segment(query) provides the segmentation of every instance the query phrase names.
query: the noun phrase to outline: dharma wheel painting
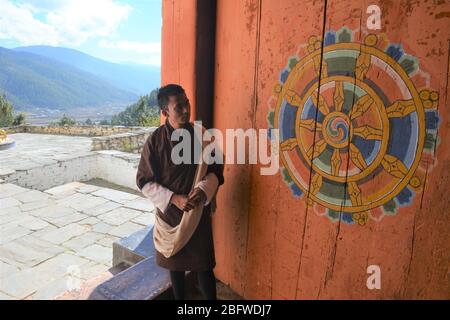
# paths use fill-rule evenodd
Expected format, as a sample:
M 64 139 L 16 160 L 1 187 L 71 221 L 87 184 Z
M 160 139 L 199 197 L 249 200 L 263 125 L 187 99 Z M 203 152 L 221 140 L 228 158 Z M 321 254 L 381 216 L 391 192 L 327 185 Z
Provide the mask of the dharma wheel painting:
M 280 139 L 280 162 L 283 178 L 295 196 L 304 198 L 308 206 L 320 215 L 325 215 L 333 221 L 341 220 L 347 223 L 363 225 L 370 219 L 379 221 L 386 215 L 395 215 L 399 207 L 410 205 L 414 197 L 421 194 L 426 175 L 433 168 L 433 154 L 437 138 L 439 94 L 430 88 L 428 74 L 419 69 L 418 59 L 405 53 L 401 44 L 389 43 L 385 35 L 361 34 L 344 27 L 338 31 L 329 31 L 325 34 L 323 49 L 321 38 L 310 36 L 308 43 L 300 48 L 298 55 L 290 58 L 286 68 L 281 72 L 279 81 L 274 88 L 274 95 L 268 103 L 272 106 L 267 119 L 271 128 L 279 129 Z M 362 39 L 356 43 L 355 38 Z

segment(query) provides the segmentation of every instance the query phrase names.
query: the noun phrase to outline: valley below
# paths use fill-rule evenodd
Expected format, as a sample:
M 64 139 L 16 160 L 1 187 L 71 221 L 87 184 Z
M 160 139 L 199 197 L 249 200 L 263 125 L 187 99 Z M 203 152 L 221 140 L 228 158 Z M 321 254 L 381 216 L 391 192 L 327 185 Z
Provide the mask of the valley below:
M 110 121 L 113 115 L 123 111 L 131 102 L 129 103 L 109 105 L 100 107 L 86 107 L 70 108 L 69 110 L 59 109 L 35 108 L 28 108 L 25 110 L 17 110 L 17 113 L 21 113 L 25 114 L 27 123 L 37 125 L 48 125 L 57 122 L 65 115 L 73 119 L 78 123 L 83 124 L 88 119 L 95 123 L 105 120 Z

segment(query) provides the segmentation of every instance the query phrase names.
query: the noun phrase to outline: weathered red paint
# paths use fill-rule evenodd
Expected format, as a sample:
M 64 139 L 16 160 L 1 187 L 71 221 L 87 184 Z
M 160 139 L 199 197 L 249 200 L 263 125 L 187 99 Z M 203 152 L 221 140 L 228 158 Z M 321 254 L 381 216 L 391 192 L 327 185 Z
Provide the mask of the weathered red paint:
M 448 94 L 449 72 L 450 4 L 446 1 L 370 1 L 328 0 L 325 29 L 338 29 L 344 25 L 354 30 L 365 25 L 367 5 L 376 4 L 382 8 L 382 29 L 375 34 L 386 34 L 390 42 L 401 43 L 407 51 L 419 59 L 420 68 L 430 73 L 430 86 L 440 92 L 439 111 L 441 124 L 439 128 L 440 144 L 434 156 L 436 165 L 427 177 L 423 194 L 414 198 L 412 205 L 401 208 L 396 216 L 386 217 L 380 222 L 369 221 L 365 226 L 352 226 L 330 222 L 307 209 L 304 199 L 295 199 L 279 174 L 272 176 L 260 176 L 260 165 L 227 165 L 225 171 L 225 184 L 218 195 L 218 210 L 214 218 L 214 231 L 217 265 L 216 276 L 247 299 L 363 299 L 450 298 L 450 205 L 448 191 L 450 162 Z M 325 0 L 218 0 L 217 13 L 214 125 L 218 129 L 234 128 L 267 128 L 268 101 L 276 81 L 288 58 L 312 35 L 322 36 Z M 195 0 L 167 1 L 163 3 L 163 82 L 180 82 L 191 94 L 195 84 L 192 55 Z M 380 265 L 382 274 L 382 290 L 368 290 L 366 267 L 372 264 Z
M 162 44 L 161 85 L 166 85 L 170 83 L 178 83 L 182 84 L 193 107 L 192 109 L 191 120 L 195 120 L 195 66 L 194 62 L 195 58 L 195 41 L 196 37 L 195 30 L 196 0 L 191 0 L 177 1 L 165 0 L 162 3 L 162 15 L 163 19 L 162 30 L 163 39 Z M 163 116 L 160 123 L 164 123 Z

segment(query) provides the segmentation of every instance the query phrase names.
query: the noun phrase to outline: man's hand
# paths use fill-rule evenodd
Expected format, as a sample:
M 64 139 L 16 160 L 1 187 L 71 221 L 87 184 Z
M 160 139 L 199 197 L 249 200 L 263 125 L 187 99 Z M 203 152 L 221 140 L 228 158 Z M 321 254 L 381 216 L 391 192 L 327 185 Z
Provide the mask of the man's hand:
M 192 209 L 202 203 L 205 203 L 207 197 L 204 191 L 200 188 L 195 188 L 189 193 L 188 197 L 188 201 L 186 205 L 187 211 L 191 210 Z
M 207 197 L 205 193 L 202 189 L 198 188 L 193 189 L 188 195 L 173 194 L 170 201 L 177 207 L 181 210 L 185 211 L 186 212 L 192 210 L 193 208 L 206 201 Z
M 181 210 L 186 211 L 185 208 L 188 201 L 188 197 L 187 195 L 173 194 L 170 200 L 171 204 L 172 203 Z

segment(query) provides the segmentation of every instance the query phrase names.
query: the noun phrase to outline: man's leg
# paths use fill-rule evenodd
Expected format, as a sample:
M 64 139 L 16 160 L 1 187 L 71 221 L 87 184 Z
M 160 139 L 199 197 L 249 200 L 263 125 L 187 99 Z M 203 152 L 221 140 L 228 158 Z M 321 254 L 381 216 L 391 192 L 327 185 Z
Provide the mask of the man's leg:
M 176 300 L 184 300 L 185 298 L 185 271 L 170 271 L 170 275 L 172 286 L 175 301 Z
M 197 276 L 198 280 L 199 288 L 201 292 L 204 299 L 209 300 L 215 300 L 217 299 L 216 294 L 216 279 L 214 275 L 213 270 L 207 270 L 209 271 L 205 271 L 197 272 Z

